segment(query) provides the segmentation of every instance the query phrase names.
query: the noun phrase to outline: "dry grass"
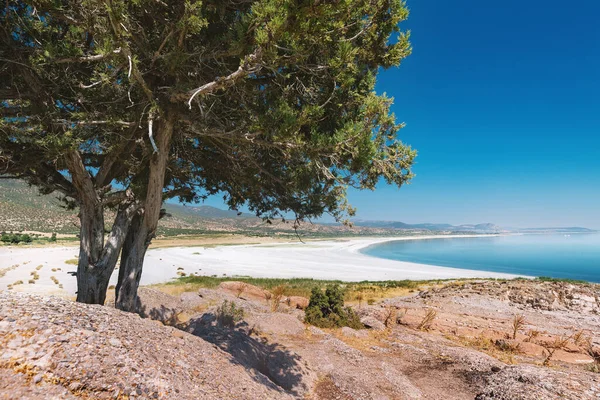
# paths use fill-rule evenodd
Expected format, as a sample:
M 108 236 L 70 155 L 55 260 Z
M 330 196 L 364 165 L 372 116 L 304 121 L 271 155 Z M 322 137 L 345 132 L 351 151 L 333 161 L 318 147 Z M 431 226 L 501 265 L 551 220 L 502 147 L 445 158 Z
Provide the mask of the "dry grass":
M 287 288 L 287 285 L 283 284 L 285 285 L 279 285 L 272 289 L 271 293 L 272 295 L 270 299 L 270 303 L 271 311 L 274 312 L 278 311 L 280 303 L 284 295 Z
M 315 400 L 328 400 L 332 399 L 347 400 L 351 400 L 352 398 L 344 393 L 340 388 L 335 385 L 331 376 L 326 376 L 318 380 L 314 388 L 314 392 Z
M 236 297 L 239 298 L 240 298 L 243 293 L 247 290 L 248 286 L 248 284 L 244 282 L 242 282 L 236 289 Z
M 398 311 L 396 307 L 392 306 L 387 306 L 385 309 L 385 316 L 384 323 L 387 328 L 392 328 L 397 325 L 398 317 Z
M 553 356 L 556 351 L 565 347 L 572 338 L 573 335 L 569 336 L 560 336 L 555 338 L 553 342 L 544 346 L 545 350 L 546 356 L 543 362 L 543 366 L 550 366 L 551 361 Z
M 524 328 L 524 327 L 527 323 L 525 318 L 524 315 L 515 315 L 512 321 L 512 340 L 516 339 L 518 332 Z
M 362 303 L 365 299 L 364 293 L 361 291 L 357 291 L 354 297 L 355 299 L 358 303 L 358 307 L 360 308 L 362 307 Z
M 69 259 L 64 262 L 65 264 L 74 265 L 78 265 L 78 259 L 76 258 L 72 259 Z
M 591 342 L 591 340 L 589 340 L 589 341 L 586 348 L 586 352 L 589 356 L 593 358 L 594 361 L 588 365 L 587 366 L 588 371 L 596 373 L 600 373 L 600 351 L 596 348 L 594 348 Z
M 431 329 L 433 321 L 434 321 L 437 315 L 437 311 L 433 310 L 434 309 L 429 309 L 417 327 L 418 330 L 427 331 Z
M 479 336 L 473 337 L 465 337 L 447 336 L 449 340 L 457 341 L 467 347 L 473 348 L 483 352 L 507 364 L 515 364 L 514 355 L 514 351 L 504 350 L 492 339 L 480 334 Z
M 524 341 L 527 342 L 534 342 L 532 341 L 541 335 L 541 331 L 531 329 L 526 333 L 527 337 Z

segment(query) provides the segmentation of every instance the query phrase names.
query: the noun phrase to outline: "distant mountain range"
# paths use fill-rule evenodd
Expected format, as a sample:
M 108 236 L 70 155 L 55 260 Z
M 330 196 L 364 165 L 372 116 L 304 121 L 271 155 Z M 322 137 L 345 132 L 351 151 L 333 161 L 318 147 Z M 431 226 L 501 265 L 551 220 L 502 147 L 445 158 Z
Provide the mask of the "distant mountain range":
M 579 227 L 558 227 L 536 228 L 522 228 L 502 227 L 491 223 L 471 224 L 455 225 L 440 223 L 430 223 L 412 224 L 396 221 L 378 221 L 362 220 L 358 219 L 352 221 L 354 225 L 375 228 L 384 228 L 404 230 L 415 230 L 417 229 L 435 231 L 467 232 L 484 233 L 577 233 L 596 232 L 595 230 Z
M 78 233 L 78 224 L 77 211 L 63 209 L 54 195 L 41 196 L 36 189 L 20 181 L 4 179 L 0 181 L 0 231 L 20 231 L 25 230 L 64 233 Z M 193 206 L 167 203 L 165 206 L 168 216 L 159 221 L 159 234 L 167 235 L 213 233 L 241 233 L 249 235 L 296 235 L 292 224 L 274 220 L 271 225 L 251 214 L 221 209 L 207 205 Z M 555 228 L 532 228 L 526 229 L 501 227 L 491 223 L 464 225 L 455 225 L 439 223 L 408 224 L 396 221 L 374 221 L 355 219 L 352 227 L 331 223 L 302 224 L 298 231 L 304 235 L 330 236 L 334 237 L 354 235 L 400 235 L 428 233 L 432 234 L 457 233 L 511 233 L 515 232 L 528 233 L 575 233 L 594 232 L 593 230 L 579 227 Z M 112 220 L 113 216 L 109 211 L 106 219 L 107 223 Z

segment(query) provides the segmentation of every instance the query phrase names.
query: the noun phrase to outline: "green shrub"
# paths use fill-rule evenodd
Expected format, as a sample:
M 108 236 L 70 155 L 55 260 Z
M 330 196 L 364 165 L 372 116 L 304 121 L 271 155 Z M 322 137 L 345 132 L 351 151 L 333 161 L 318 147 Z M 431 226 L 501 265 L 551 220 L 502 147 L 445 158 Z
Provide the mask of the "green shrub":
M 234 328 L 236 324 L 242 320 L 244 316 L 244 310 L 236 306 L 235 302 L 226 300 L 217 308 L 216 313 L 217 322 L 219 326 L 230 328 Z
M 52 233 L 51 237 L 49 238 L 49 242 L 55 242 L 57 241 L 57 237 L 56 233 Z
M 32 239 L 29 234 L 7 233 L 6 232 L 1 234 L 0 241 L 1 241 L 5 243 L 18 244 L 22 242 L 28 243 L 32 243 Z
M 344 290 L 337 284 L 327 286 L 324 292 L 315 286 L 311 293 L 309 304 L 305 312 L 305 322 L 318 327 L 326 328 L 330 328 L 347 326 L 356 329 L 360 329 L 364 327 L 355 312 L 349 307 L 344 307 Z

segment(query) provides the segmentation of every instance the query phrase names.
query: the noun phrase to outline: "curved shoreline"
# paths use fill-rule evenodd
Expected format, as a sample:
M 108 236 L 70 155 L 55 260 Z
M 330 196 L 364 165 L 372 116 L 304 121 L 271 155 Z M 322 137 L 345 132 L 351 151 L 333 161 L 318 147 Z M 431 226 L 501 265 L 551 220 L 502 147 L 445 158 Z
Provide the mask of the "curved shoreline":
M 447 267 L 384 259 L 363 254 L 360 250 L 371 245 L 395 240 L 416 240 L 473 237 L 487 237 L 491 235 L 452 235 L 444 236 L 433 235 L 427 236 L 348 239 L 286 243 L 246 244 L 226 246 L 167 247 L 148 250 L 141 282 L 145 285 L 169 282 L 182 274 L 227 277 L 244 276 L 271 278 L 306 278 L 348 281 L 422 280 L 473 278 L 514 278 L 522 275 Z M 36 248 L 29 249 L 5 247 L 0 249 L 0 269 L 8 269 L 0 279 L 0 290 L 5 290 L 9 285 L 21 280 L 25 283 L 14 286 L 14 290 L 50 294 L 74 295 L 76 289 L 76 279 L 67 272 L 77 270 L 75 265 L 65 264 L 66 260 L 74 258 L 77 249 L 72 247 Z M 40 276 L 33 284 L 28 283 L 34 271 Z M 116 284 L 117 273 L 112 274 L 111 284 Z M 59 288 L 52 277 L 57 279 L 63 287 Z M 17 268 L 8 268 L 17 264 Z

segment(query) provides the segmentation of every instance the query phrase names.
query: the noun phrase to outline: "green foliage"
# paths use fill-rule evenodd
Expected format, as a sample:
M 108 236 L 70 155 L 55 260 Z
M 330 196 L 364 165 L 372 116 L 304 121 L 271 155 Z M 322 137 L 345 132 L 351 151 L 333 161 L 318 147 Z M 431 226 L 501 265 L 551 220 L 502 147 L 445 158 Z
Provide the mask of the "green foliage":
M 34 240 L 32 238 L 29 234 L 7 233 L 3 233 L 0 237 L 0 241 L 4 243 L 16 244 L 23 243 L 30 243 Z
M 325 291 L 315 287 L 312 291 L 309 304 L 305 311 L 305 322 L 319 327 L 328 328 L 347 326 L 356 329 L 361 329 L 363 326 L 358 317 L 350 307 L 344 307 L 344 291 L 338 284 L 328 285 Z
M 56 242 L 57 240 L 57 236 L 55 232 L 54 231 L 49 239 L 49 242 Z
M 243 319 L 244 315 L 243 309 L 238 307 L 233 301 L 228 301 L 226 300 L 217 308 L 216 313 L 217 322 L 219 326 L 226 327 L 231 329 L 235 327 L 235 325 Z
M 346 200 L 346 188 L 374 189 L 380 178 L 399 187 L 412 178 L 411 167 L 416 153 L 397 138 L 401 125 L 390 111 L 392 99 L 374 92 L 378 70 L 397 66 L 411 51 L 408 32 L 401 31 L 400 25 L 408 16 L 408 8 L 401 0 L 347 0 L 336 2 L 299 2 L 275 0 L 238 1 L 224 0 L 158 2 L 146 0 L 114 0 L 108 3 L 97 0 L 80 0 L 67 3 L 9 1 L 0 14 L 0 56 L 4 61 L 0 76 L 7 89 L 0 91 L 0 151 L 0 166 L 5 173 L 17 175 L 47 193 L 59 191 L 70 208 L 76 206 L 79 193 L 64 175 L 66 154 L 77 150 L 89 171 L 109 172 L 97 191 L 108 197 L 104 186 L 113 181 L 131 189 L 137 198 L 144 199 L 149 161 L 154 153 L 147 133 L 151 113 L 156 116 L 155 133 L 158 138 L 163 120 L 176 121 L 164 196 L 193 202 L 221 192 L 233 210 L 245 205 L 257 215 L 270 219 L 290 214 L 301 220 L 328 213 L 340 220 L 354 212 Z M 205 85 L 215 88 L 197 94 L 191 101 L 191 94 Z M 116 156 L 119 166 L 111 167 Z
M 583 280 L 579 280 L 564 278 L 557 278 L 541 276 L 536 278 L 537 280 L 545 282 L 559 282 L 574 283 L 581 284 L 586 283 L 590 283 L 588 282 Z

